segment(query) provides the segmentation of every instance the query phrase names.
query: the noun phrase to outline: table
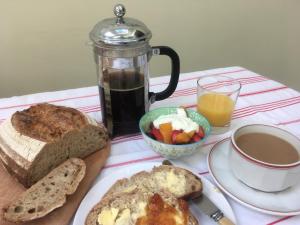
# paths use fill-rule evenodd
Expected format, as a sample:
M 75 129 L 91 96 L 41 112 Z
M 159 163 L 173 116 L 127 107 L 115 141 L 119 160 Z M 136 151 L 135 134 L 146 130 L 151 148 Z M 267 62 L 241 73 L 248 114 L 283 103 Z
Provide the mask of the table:
M 178 86 L 174 94 L 166 100 L 155 102 L 151 107 L 152 109 L 163 106 L 186 106 L 190 108 L 195 108 L 196 100 L 196 80 L 200 77 L 206 75 L 225 75 L 233 78 L 241 82 L 242 86 L 241 92 L 233 116 L 232 126 L 234 127 L 242 123 L 254 121 L 271 123 L 282 127 L 290 131 L 300 138 L 300 93 L 284 85 L 257 74 L 241 67 L 228 67 L 222 68 L 181 74 Z M 45 102 L 77 108 L 93 117 L 98 121 L 101 121 L 101 109 L 99 105 L 98 88 L 95 86 L 52 92 L 47 92 L 21 96 L 0 99 L 0 123 L 17 110 L 22 110 L 33 104 L 41 102 Z M 98 180 L 112 172 L 128 165 L 142 162 L 157 161 L 163 161 L 161 156 L 151 150 L 149 146 L 145 143 L 140 134 L 127 136 L 115 138 L 112 142 L 112 152 L 102 172 L 97 179 Z M 246 225 L 300 224 L 300 216 L 281 217 L 266 215 L 249 209 L 239 204 L 227 197 L 236 215 L 239 224 Z M 208 170 L 206 163 L 206 158 L 207 154 L 214 144 L 230 135 L 230 132 L 222 135 L 212 135 L 208 137 L 202 150 L 190 157 L 186 157 L 180 160 L 187 164 L 213 182 Z M 150 90 L 156 92 L 164 89 L 169 82 L 169 76 L 152 78 L 150 82 Z

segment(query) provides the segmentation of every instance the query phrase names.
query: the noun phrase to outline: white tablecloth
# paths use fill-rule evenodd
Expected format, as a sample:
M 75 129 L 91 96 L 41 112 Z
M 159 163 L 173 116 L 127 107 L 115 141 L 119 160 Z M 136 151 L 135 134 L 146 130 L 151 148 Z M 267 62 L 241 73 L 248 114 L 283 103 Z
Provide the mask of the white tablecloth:
M 155 108 L 163 106 L 187 106 L 191 108 L 195 108 L 196 100 L 196 79 L 202 76 L 215 74 L 224 75 L 234 78 L 242 83 L 242 88 L 233 117 L 232 127 L 248 122 L 255 121 L 275 124 L 289 130 L 300 138 L 300 93 L 281 84 L 243 68 L 239 67 L 224 68 L 181 74 L 179 83 L 175 93 L 168 99 L 154 103 L 150 108 Z M 47 92 L 35 94 L 0 99 L 0 123 L 17 110 L 21 110 L 26 108 L 35 103 L 46 102 L 73 107 L 85 112 L 99 121 L 101 121 L 101 110 L 99 103 L 98 90 L 96 86 L 52 92 Z M 161 161 L 162 159 L 159 155 L 152 151 L 139 134 L 132 136 L 126 136 L 115 138 L 112 142 L 112 151 L 110 156 L 102 173 L 98 176 L 98 180 L 110 173 L 127 165 L 141 162 L 152 161 Z M 266 215 L 249 209 L 239 204 L 227 197 L 231 205 L 238 220 L 238 224 L 246 225 L 279 224 L 287 224 L 300 225 L 300 216 L 285 217 L 281 217 Z M 181 160 L 194 168 L 213 182 L 207 168 L 206 160 L 206 156 L 209 151 L 216 142 L 230 135 L 230 133 L 217 136 L 211 135 L 206 141 L 205 146 L 200 152 L 195 154 L 191 157 L 186 157 Z M 164 77 L 152 78 L 150 82 L 151 87 L 151 91 L 157 92 L 165 88 L 169 80 L 169 75 Z

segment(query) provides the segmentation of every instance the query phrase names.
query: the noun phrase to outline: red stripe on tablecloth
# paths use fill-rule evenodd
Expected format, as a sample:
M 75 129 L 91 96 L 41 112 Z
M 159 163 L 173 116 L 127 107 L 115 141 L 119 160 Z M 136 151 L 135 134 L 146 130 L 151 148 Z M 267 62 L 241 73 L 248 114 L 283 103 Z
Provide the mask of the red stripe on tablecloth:
M 97 94 L 93 94 L 81 96 L 72 97 L 61 99 L 51 100 L 45 101 L 49 103 L 50 103 L 62 101 L 75 99 L 86 98 L 91 97 L 98 96 L 98 92 Z M 31 105 L 40 103 L 41 102 L 37 102 L 35 103 L 31 103 L 18 105 L 14 105 L 10 106 L 0 107 L 0 110 L 13 108 L 18 107 L 22 107 L 31 106 Z
M 294 216 L 285 216 L 287 217 L 283 217 L 270 223 L 266 224 L 267 225 L 273 225 L 286 220 L 293 217 Z
M 280 86 L 282 87 L 278 87 L 270 89 L 264 90 L 257 92 L 255 92 L 247 93 L 239 95 L 239 97 L 241 97 L 253 95 L 265 93 L 275 91 L 286 89 L 289 87 L 286 86 Z
M 233 118 L 234 116 L 245 115 L 243 114 L 254 112 L 258 110 L 269 109 L 271 107 L 281 106 L 285 105 L 289 103 L 298 102 L 300 99 L 300 97 L 294 98 L 290 98 L 282 100 L 276 102 L 272 102 L 272 104 L 264 104 L 256 105 L 253 107 L 247 107 L 247 109 L 241 108 L 239 110 L 235 110 L 233 114 Z
M 97 93 L 95 94 L 93 94 L 81 96 L 72 97 L 60 99 L 50 100 L 44 101 L 50 103 L 63 101 L 68 100 L 84 98 L 93 97 L 100 95 Z M 32 106 L 30 105 L 41 103 L 39 102 L 34 102 L 36 103 L 31 103 L 16 105 L 1 107 L 0 106 L 0 110 L 14 108 L 19 107 L 23 107 Z M 231 71 L 219 73 L 211 74 L 207 74 L 210 75 L 216 75 L 231 74 L 240 72 L 244 71 L 248 71 L 245 69 L 241 69 L 239 70 Z M 188 79 L 184 79 L 180 80 L 180 82 L 192 79 L 197 79 L 195 78 L 186 78 Z M 154 84 L 150 86 L 153 86 L 163 84 L 165 83 L 159 83 L 160 84 Z M 261 76 L 261 77 L 263 76 L 259 75 L 257 76 Z M 167 85 L 169 82 L 166 83 Z M 201 74 L 200 76 L 202 76 Z
M 245 107 L 235 110 L 234 114 L 236 114 L 244 112 L 251 110 L 253 110 L 255 108 L 265 107 L 268 106 L 281 104 L 283 103 L 292 101 L 300 99 L 300 96 L 293 96 L 295 97 L 291 97 L 286 99 L 281 99 L 276 101 L 265 103 L 254 105 L 252 105 Z
M 103 168 L 108 168 L 120 166 L 124 166 L 125 165 L 134 163 L 139 162 L 155 159 L 164 158 L 161 156 L 157 155 L 155 156 L 147 157 L 134 160 L 131 160 L 119 163 L 108 165 L 107 165 Z M 204 147 L 210 145 L 212 145 L 218 142 L 220 140 L 215 140 L 217 141 L 213 141 L 208 143 L 205 143 L 201 146 Z M 205 172 L 202 173 L 205 174 L 209 171 L 205 171 Z M 130 140 L 124 140 L 127 141 L 132 141 Z M 142 137 L 141 138 L 142 140 Z
M 125 135 L 116 137 L 112 140 L 117 141 L 120 139 L 125 138 L 130 138 L 142 135 L 140 134 L 133 134 L 129 135 Z
M 117 144 L 122 143 L 127 141 L 140 140 L 142 139 L 142 135 L 141 135 L 134 137 L 130 138 L 126 138 L 122 139 L 122 138 L 116 141 L 112 141 L 113 144 Z
M 261 82 L 270 80 L 264 77 L 256 76 L 255 77 L 241 78 L 237 79 L 233 79 L 233 81 L 238 82 L 243 85 L 243 84 L 247 84 L 252 82 L 254 81 Z M 203 85 L 204 88 L 210 90 L 214 90 L 216 88 L 221 87 L 225 85 L 229 85 L 233 82 L 232 81 L 228 82 L 215 82 L 207 85 Z
M 284 86 L 280 86 L 282 87 L 277 87 L 269 89 L 258 91 L 246 93 L 240 94 L 239 97 L 243 97 L 253 95 L 276 91 L 284 89 L 288 89 L 288 87 Z M 197 93 L 197 91 L 194 87 L 193 89 L 187 90 L 188 89 L 183 89 L 182 92 L 179 93 L 177 92 L 168 98 L 172 98 L 186 96 L 192 95 Z M 254 82 L 251 84 L 256 83 L 258 82 Z M 249 82 L 248 84 L 250 84 Z
M 242 117 L 249 115 L 252 115 L 254 113 L 271 111 L 276 109 L 286 107 L 291 105 L 300 103 L 300 99 L 296 100 L 295 100 L 284 103 L 276 104 L 268 106 L 254 108 L 245 112 L 234 114 L 232 117 L 232 119 L 234 119 Z
M 181 96 L 186 95 L 184 96 L 195 94 L 197 93 L 197 88 L 193 87 L 192 88 L 188 88 L 175 91 L 170 97 L 172 98 Z M 241 83 L 242 85 L 251 84 L 267 81 L 269 79 L 255 79 L 257 80 L 242 81 Z M 237 81 L 240 79 L 235 79 L 235 81 Z
M 284 102 L 288 100 L 297 99 L 299 98 L 300 100 L 300 96 L 295 96 L 290 98 L 284 99 L 283 99 L 271 102 L 264 103 L 257 105 L 252 105 L 245 107 L 235 110 L 234 114 L 235 113 L 240 113 L 238 112 L 245 110 L 243 111 L 247 111 L 249 109 L 255 108 L 259 106 L 270 105 L 274 104 L 275 103 Z M 192 105 L 186 105 L 185 108 L 194 108 L 198 105 L 194 104 L 190 104 Z
M 210 74 L 200 74 L 198 75 L 197 73 L 196 77 L 194 77 L 183 79 L 179 79 L 179 83 L 180 82 L 186 81 L 199 79 L 200 77 L 209 75 L 213 76 L 214 75 L 221 75 L 232 74 L 240 72 L 249 71 L 245 69 L 240 69 L 238 70 L 225 72 Z M 166 84 L 169 84 L 169 82 L 164 82 L 162 83 L 152 84 L 149 86 L 154 86 Z M 257 75 L 257 77 L 264 77 L 261 75 Z
M 163 158 L 162 156 L 158 155 L 155 156 L 147 157 L 139 159 L 132 160 L 124 162 L 112 164 L 104 166 L 104 169 L 115 167 L 122 166 L 134 163 L 150 160 L 158 159 Z
M 294 120 L 285 122 L 278 123 L 277 125 L 285 125 L 289 124 L 296 123 L 300 122 L 300 119 L 298 119 Z
M 288 104 L 278 107 L 272 108 L 261 110 L 256 111 L 251 113 L 247 113 L 249 114 L 238 116 L 232 118 L 234 119 L 238 119 L 246 116 L 250 116 L 260 112 L 274 111 L 273 110 L 289 106 L 295 105 L 300 103 L 300 100 L 299 100 L 296 102 Z

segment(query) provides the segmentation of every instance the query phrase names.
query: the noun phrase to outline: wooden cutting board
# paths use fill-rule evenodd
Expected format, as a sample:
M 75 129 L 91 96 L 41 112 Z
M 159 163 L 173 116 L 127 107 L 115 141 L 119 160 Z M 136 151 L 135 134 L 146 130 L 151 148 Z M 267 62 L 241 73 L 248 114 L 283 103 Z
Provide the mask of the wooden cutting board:
M 68 225 L 72 217 L 76 211 L 81 201 L 93 183 L 93 182 L 105 164 L 110 152 L 110 142 L 106 147 L 100 151 L 98 151 L 89 156 L 85 159 L 86 165 L 86 174 L 84 178 L 81 182 L 76 191 L 73 195 L 67 197 L 67 203 L 62 207 L 55 210 L 46 216 L 42 218 L 26 223 L 22 223 L 25 225 Z M 8 173 L 3 167 L 3 165 L 0 165 L 0 209 L 1 207 L 0 224 L 3 225 L 17 225 L 14 223 L 6 222 L 3 218 L 3 213 L 2 208 L 10 202 L 20 194 L 26 190 L 25 188 L 14 179 Z

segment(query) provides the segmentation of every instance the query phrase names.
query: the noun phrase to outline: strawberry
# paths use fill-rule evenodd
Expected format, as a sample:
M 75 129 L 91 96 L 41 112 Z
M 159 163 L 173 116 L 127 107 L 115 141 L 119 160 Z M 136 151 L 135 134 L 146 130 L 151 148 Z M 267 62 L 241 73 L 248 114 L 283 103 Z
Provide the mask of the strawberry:
M 201 139 L 204 138 L 205 134 L 203 127 L 199 126 L 199 131 L 196 133 Z
M 150 132 L 151 132 L 151 133 L 157 141 L 159 141 L 163 142 L 163 138 L 162 134 L 161 134 L 159 129 L 153 128 L 152 128 Z
M 195 133 L 193 137 L 192 138 L 192 142 L 197 142 L 201 140 L 202 139 L 199 135 Z
M 181 130 L 173 130 L 172 133 L 171 137 L 172 143 L 172 144 L 176 144 L 176 136 L 182 132 Z

